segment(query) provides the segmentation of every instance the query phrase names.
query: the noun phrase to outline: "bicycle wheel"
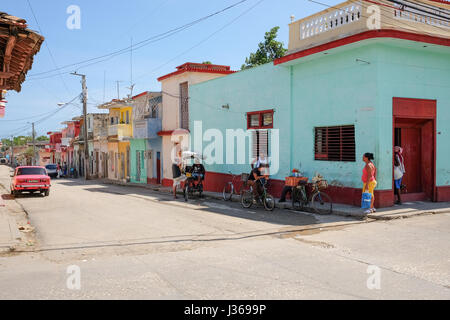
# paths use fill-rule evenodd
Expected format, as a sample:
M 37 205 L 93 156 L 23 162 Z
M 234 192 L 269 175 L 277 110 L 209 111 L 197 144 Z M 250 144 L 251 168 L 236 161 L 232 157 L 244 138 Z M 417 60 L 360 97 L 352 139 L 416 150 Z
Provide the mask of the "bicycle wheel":
M 320 192 L 315 193 L 312 199 L 312 206 L 315 212 L 319 214 L 331 214 L 332 212 L 332 200 L 326 193 L 318 191 Z
M 250 191 L 246 190 L 241 192 L 241 205 L 245 208 L 249 208 L 252 206 L 253 202 L 253 193 Z
M 263 200 L 263 204 L 264 206 L 267 211 L 273 211 L 275 206 L 275 201 L 272 195 L 268 194 L 267 193 Z
M 186 202 L 187 202 L 189 198 L 189 194 L 190 190 L 189 188 L 189 184 L 186 183 L 183 190 L 183 194 L 185 201 Z
M 292 201 L 292 207 L 294 210 L 301 211 L 304 209 L 305 205 L 304 199 L 302 194 L 302 190 L 296 187 L 294 187 L 291 195 Z
M 234 192 L 234 187 L 232 183 L 228 183 L 223 189 L 223 198 L 226 202 L 227 201 L 231 200 L 233 192 Z

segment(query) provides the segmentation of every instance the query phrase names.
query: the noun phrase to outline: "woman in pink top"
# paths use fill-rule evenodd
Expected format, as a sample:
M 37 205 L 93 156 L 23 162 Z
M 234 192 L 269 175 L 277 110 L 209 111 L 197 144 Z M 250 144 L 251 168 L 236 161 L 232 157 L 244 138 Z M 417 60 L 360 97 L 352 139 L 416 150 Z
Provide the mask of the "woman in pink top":
M 372 213 L 376 211 L 374 207 L 374 190 L 377 184 L 376 177 L 376 172 L 377 170 L 375 166 L 372 162 L 375 156 L 371 153 L 365 153 L 363 156 L 363 160 L 366 164 L 363 170 L 362 180 L 363 184 L 363 193 L 367 192 L 372 195 L 371 204 L 371 208 L 365 211 L 365 213 Z

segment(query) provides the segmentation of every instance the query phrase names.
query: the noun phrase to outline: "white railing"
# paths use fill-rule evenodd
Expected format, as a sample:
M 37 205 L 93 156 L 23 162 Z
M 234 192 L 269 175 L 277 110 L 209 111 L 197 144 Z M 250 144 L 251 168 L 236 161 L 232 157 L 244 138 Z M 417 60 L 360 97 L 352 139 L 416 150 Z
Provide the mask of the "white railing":
M 394 10 L 393 14 L 396 19 L 414 22 L 430 25 L 435 26 L 441 28 L 445 28 L 450 29 L 450 23 L 449 21 L 445 21 L 445 18 L 433 18 L 428 15 L 424 15 L 420 13 L 420 12 L 410 8 L 407 9 L 412 12 L 410 12 L 399 9 Z
M 357 21 L 362 18 L 362 6 L 360 2 L 354 3 L 331 12 L 329 12 L 320 16 L 312 18 L 301 23 L 300 26 L 300 38 L 305 39 L 340 27 Z

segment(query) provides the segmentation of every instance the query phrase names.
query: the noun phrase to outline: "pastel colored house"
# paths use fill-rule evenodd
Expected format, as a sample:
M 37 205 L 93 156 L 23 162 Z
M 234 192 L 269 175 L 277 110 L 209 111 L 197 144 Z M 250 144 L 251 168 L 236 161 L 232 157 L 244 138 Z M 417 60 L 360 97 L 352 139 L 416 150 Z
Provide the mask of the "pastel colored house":
M 129 181 L 130 151 L 130 140 L 133 136 L 132 115 L 132 106 L 125 100 L 114 99 L 110 102 L 98 106 L 99 109 L 109 109 L 108 122 L 108 155 L 107 159 L 108 163 L 108 179 L 117 180 L 124 182 Z
M 228 75 L 234 72 L 227 66 L 210 64 L 190 63 L 186 63 L 177 67 L 176 71 L 160 77 L 157 80 L 161 82 L 162 92 L 162 129 L 159 135 L 162 136 L 162 162 L 163 177 L 162 184 L 166 186 L 172 185 L 172 152 L 177 142 L 184 148 L 188 148 L 189 139 L 187 134 L 177 134 L 177 132 L 189 132 L 190 127 L 190 107 L 189 90 L 190 86 L 199 83 Z
M 106 113 L 90 113 L 86 115 L 87 121 L 88 146 L 89 148 L 89 173 L 91 178 L 95 178 L 98 177 L 100 172 L 102 172 L 102 164 L 103 160 L 99 141 L 99 137 L 104 133 L 107 123 L 109 115 Z
M 219 161 L 205 165 L 208 172 L 205 185 L 208 190 L 221 191 L 226 181 L 230 180 L 229 171 L 238 174 L 249 171 L 249 159 L 262 152 L 271 156 L 271 192 L 279 197 L 285 178 L 293 168 L 297 168 L 310 178 L 318 171 L 331 184 L 328 191 L 336 202 L 360 205 L 361 191 L 362 155 L 366 152 L 374 152 L 378 184 L 375 194 L 376 206 L 390 206 L 394 204 L 393 183 L 393 146 L 398 145 L 404 148 L 406 172 L 403 183 L 408 187 L 403 200 L 450 201 L 450 195 L 450 92 L 450 24 L 432 14 L 439 8 L 450 8 L 445 2 L 418 1 L 415 10 L 409 5 L 401 6 L 393 2 L 379 0 L 380 23 L 375 30 L 369 20 L 371 1 L 348 1 L 290 24 L 289 51 L 284 57 L 267 64 L 220 78 L 190 86 L 190 128 L 198 128 L 191 131 L 191 147 L 205 149 L 212 143 L 204 137 L 208 129 L 218 130 L 224 139 L 222 156 Z M 238 161 L 235 138 L 227 134 L 227 130 L 245 130 L 245 161 Z
M 162 96 L 161 92 L 151 92 L 147 91 L 133 97 L 130 102 L 133 107 L 133 137 L 130 141 L 130 181 L 134 183 L 153 184 L 160 184 L 162 175 L 161 156 L 161 137 L 157 135 L 161 130 L 162 126 L 161 122 L 162 106 Z

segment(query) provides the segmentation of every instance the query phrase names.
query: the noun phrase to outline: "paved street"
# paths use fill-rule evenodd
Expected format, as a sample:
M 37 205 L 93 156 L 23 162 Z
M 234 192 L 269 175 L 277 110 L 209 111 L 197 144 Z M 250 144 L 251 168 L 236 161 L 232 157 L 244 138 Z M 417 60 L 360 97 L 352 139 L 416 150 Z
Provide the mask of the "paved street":
M 53 181 L 50 196 L 21 196 L 15 199 L 4 197 L 6 202 L 14 202 L 25 211 L 31 224 L 35 229 L 35 244 L 32 251 L 4 253 L 0 256 L 0 299 L 256 299 L 450 299 L 450 254 L 448 248 L 450 241 L 450 214 L 440 214 L 399 220 L 367 222 L 336 216 L 318 216 L 278 209 L 269 214 L 260 208 L 244 210 L 238 204 L 209 199 L 185 203 L 181 199 L 174 201 L 170 195 L 133 187 L 106 185 L 91 181 L 61 179 Z M 80 266 L 81 286 L 79 290 L 72 290 L 67 287 L 68 267 L 73 265 Z M 369 289 L 367 284 L 372 264 L 379 272 L 379 288 Z M 9 167 L 0 166 L 0 184 L 9 187 Z

